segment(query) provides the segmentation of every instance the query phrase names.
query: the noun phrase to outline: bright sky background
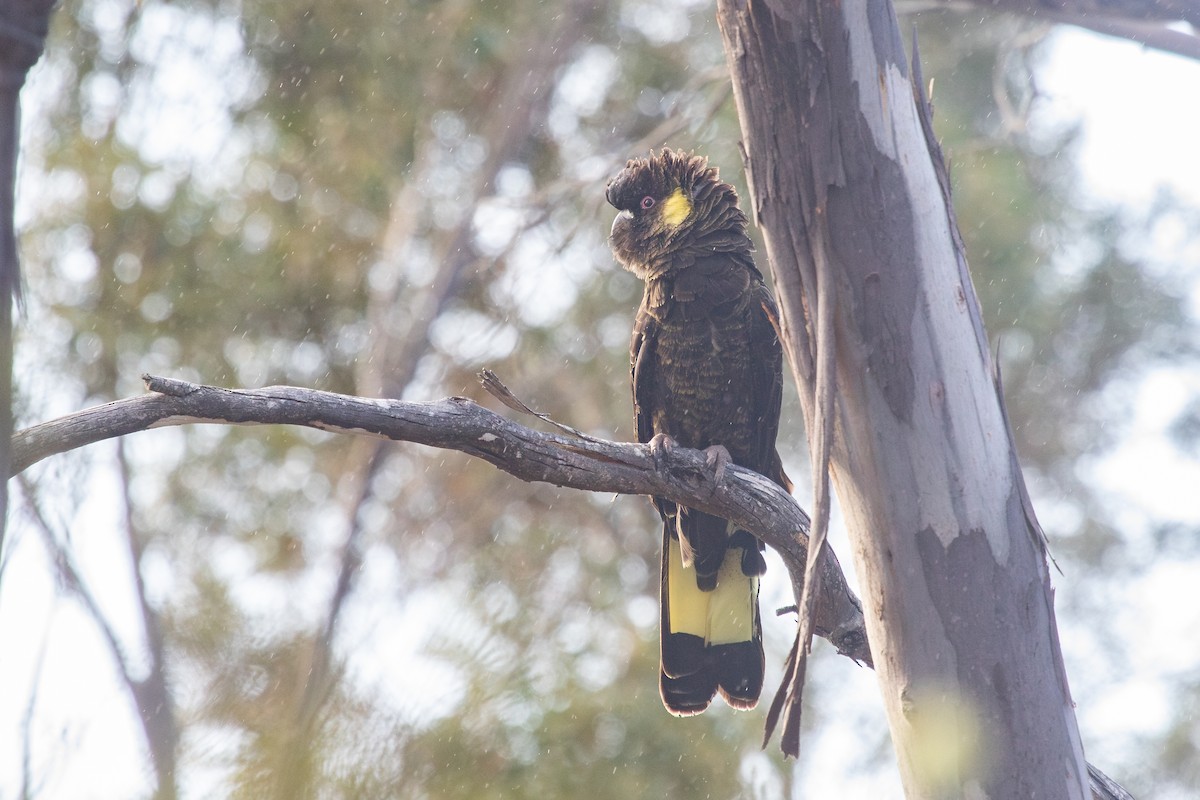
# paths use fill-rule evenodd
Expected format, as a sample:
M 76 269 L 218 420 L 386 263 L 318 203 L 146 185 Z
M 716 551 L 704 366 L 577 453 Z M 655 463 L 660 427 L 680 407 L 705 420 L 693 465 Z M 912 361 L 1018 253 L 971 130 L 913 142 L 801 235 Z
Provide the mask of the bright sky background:
M 1062 27 L 1054 35 L 1054 47 L 1048 68 L 1039 74 L 1038 87 L 1051 104 L 1046 115 L 1064 121 L 1083 119 L 1085 126 L 1079 166 L 1085 189 L 1100 201 L 1138 206 L 1149 204 L 1160 189 L 1167 186 L 1200 207 L 1200 151 L 1197 146 L 1200 129 L 1200 62 L 1140 47 L 1137 43 L 1097 35 L 1079 29 Z
M 126 690 L 116 681 L 110 659 L 91 623 L 70 603 L 57 602 L 42 548 L 27 534 L 7 566 L 0 603 L 0 641 L 6 643 L 0 666 L 0 786 L 0 798 L 15 796 L 21 753 L 20 725 L 47 629 L 53 627 L 42 671 L 34 732 L 41 752 L 33 754 L 44 775 L 47 753 L 70 754 L 51 770 L 54 776 L 37 795 L 75 800 L 134 796 L 148 786 L 141 740 Z M 1071 29 L 1056 32 L 1049 64 L 1039 75 L 1038 86 L 1044 97 L 1037 122 L 1056 125 L 1082 120 L 1084 132 L 1079 164 L 1087 197 L 1098 204 L 1122 204 L 1137 216 L 1165 186 L 1200 208 L 1200 111 L 1200 63 L 1145 50 L 1133 44 Z M 1123 502 L 1200 526 L 1200 464 L 1182 459 L 1162 436 L 1166 424 L 1184 398 L 1200 393 L 1200 376 L 1164 370 L 1148 379 L 1132 412 L 1132 438 L 1095 469 L 1095 476 Z M 136 632 L 128 566 L 109 499 L 117 489 L 112 478 L 101 469 L 90 474 L 89 498 L 70 527 L 103 605 Z M 1085 739 L 1094 741 L 1130 725 L 1130 708 L 1138 708 L 1141 724 L 1152 724 L 1168 699 L 1153 682 L 1166 656 L 1157 648 L 1148 648 L 1135 664 L 1139 672 L 1102 707 L 1079 712 Z M 1171 669 L 1200 664 L 1200 647 L 1181 655 L 1178 631 L 1200 629 L 1200 614 L 1194 608 L 1180 612 L 1177 598 L 1192 595 L 1198 576 L 1194 564 L 1165 565 L 1138 591 L 1163 627 L 1159 641 L 1172 643 Z M 819 773 L 805 778 L 805 795 L 899 797 L 895 783 L 825 786 Z M 364 664 L 363 677 L 385 674 L 411 655 L 380 648 L 375 670 Z M 856 746 L 852 727 L 835 729 L 821 746 L 833 749 Z M 1145 639 L 1137 614 L 1125 614 L 1114 621 Z M 110 443 L 94 447 L 97 463 L 107 463 Z M 206 796 L 202 780 L 189 783 L 187 796 Z M 1170 231 L 1151 247 L 1171 248 Z M 1200 314 L 1199 286 L 1192 293 L 1194 311 Z M 873 683 L 865 670 L 855 685 Z M 1069 651 L 1074 637 L 1064 630 L 1064 641 Z M 35 81 L 27 92 L 42 88 Z M 1200 253 L 1188 261 L 1200 264 Z M 366 575 L 363 590 L 373 581 Z
M 1047 96 L 1046 123 L 1054 124 L 1082 119 L 1084 126 L 1079 161 L 1082 192 L 1087 201 L 1101 207 L 1122 205 L 1133 218 L 1142 217 L 1163 190 L 1169 190 L 1200 210 L 1200 62 L 1144 49 L 1134 43 L 1064 28 L 1057 35 L 1049 67 L 1039 77 L 1039 88 Z M 1131 435 L 1095 472 L 1102 485 L 1138 507 L 1200 526 L 1200 463 L 1183 459 L 1163 436 L 1166 427 L 1189 399 L 1200 395 L 1200 375 L 1179 370 L 1160 370 L 1147 378 L 1131 410 Z M 1193 230 L 1190 252 L 1183 250 L 1185 231 L 1167 228 L 1156 232 L 1156 241 L 1140 243 L 1171 266 L 1190 265 L 1194 278 L 1200 279 L 1200 246 Z M 1200 316 L 1200 285 L 1198 281 L 1191 290 L 1192 315 Z

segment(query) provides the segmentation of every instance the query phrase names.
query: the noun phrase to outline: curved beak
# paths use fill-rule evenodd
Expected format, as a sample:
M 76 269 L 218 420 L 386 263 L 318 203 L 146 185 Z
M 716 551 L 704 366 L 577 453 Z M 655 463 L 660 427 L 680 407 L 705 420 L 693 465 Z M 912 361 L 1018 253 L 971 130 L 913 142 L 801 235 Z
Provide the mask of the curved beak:
M 628 210 L 623 210 L 618 213 L 614 219 L 610 231 L 610 238 L 614 237 L 618 234 L 618 229 L 629 224 L 633 218 L 632 212 Z

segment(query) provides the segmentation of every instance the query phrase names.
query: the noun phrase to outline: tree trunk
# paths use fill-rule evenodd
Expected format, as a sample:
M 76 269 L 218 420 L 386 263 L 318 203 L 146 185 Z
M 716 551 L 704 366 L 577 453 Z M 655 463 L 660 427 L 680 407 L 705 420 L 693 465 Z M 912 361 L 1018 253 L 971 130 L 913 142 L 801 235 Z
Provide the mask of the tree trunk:
M 11 370 L 13 361 L 12 302 L 20 287 L 18 257 L 14 224 L 16 169 L 19 146 L 20 91 L 29 70 L 42 54 L 54 0 L 0 0 L 0 475 L 9 473 L 9 440 L 13 431 Z M 7 482 L 0 482 L 0 550 L 3 545 L 8 502 Z
M 1030 510 L 952 210 L 942 158 L 926 122 L 919 75 L 911 77 L 893 9 L 883 0 L 777 2 L 720 0 L 718 12 L 742 127 L 753 206 L 763 231 L 783 315 L 785 345 L 799 386 L 807 425 L 813 431 L 816 347 L 833 347 L 835 391 L 831 472 L 853 543 L 855 566 L 864 590 L 868 632 L 907 797 L 1087 797 L 1087 774 L 1056 632 L 1049 575 L 1039 529 Z M 829 275 L 828 295 L 834 299 L 833 341 L 815 341 L 818 280 Z

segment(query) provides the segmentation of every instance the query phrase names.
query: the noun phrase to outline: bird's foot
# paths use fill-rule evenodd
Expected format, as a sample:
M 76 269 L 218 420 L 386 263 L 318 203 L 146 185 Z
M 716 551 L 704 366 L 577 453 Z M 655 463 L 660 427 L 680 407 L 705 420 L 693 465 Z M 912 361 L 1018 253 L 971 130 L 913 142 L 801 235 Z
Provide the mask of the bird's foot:
M 712 470 L 715 482 L 719 484 L 723 481 L 727 465 L 731 462 L 731 457 L 728 451 L 723 445 L 717 444 L 704 449 L 706 469 Z
M 658 472 L 665 472 L 672 452 L 677 445 L 676 441 L 671 437 L 664 433 L 658 433 L 651 438 L 648 443 L 651 453 L 655 463 L 655 467 Z

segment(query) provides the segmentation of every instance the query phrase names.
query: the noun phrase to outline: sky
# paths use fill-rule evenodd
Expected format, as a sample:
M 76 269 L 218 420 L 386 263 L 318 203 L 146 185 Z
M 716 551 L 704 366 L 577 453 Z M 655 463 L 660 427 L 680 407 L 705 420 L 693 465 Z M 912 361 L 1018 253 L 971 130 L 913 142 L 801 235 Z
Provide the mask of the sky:
M 1200 82 L 1200 63 L 1140 47 L 1135 43 L 1063 28 L 1056 35 L 1053 54 L 1038 83 L 1047 100 L 1040 124 L 1052 126 L 1084 121 L 1078 164 L 1084 202 L 1103 208 L 1119 207 L 1132 218 L 1141 218 L 1162 192 L 1170 191 L 1197 209 L 1200 203 L 1200 103 L 1195 100 Z M 1126 502 L 1162 515 L 1164 511 L 1184 522 L 1200 526 L 1200 463 L 1180 457 L 1165 436 L 1166 427 L 1200 390 L 1200 375 L 1180 370 L 1162 369 L 1151 374 L 1138 388 L 1129 423 L 1131 433 L 1117 451 L 1092 467 L 1101 483 Z M 1200 245 L 1193 234 L 1190 246 L 1182 243 L 1187 231 L 1167 223 L 1154 230 L 1149 241 L 1129 244 L 1159 254 L 1165 270 L 1192 264 L 1191 312 L 1200 318 Z
M 1039 74 L 1038 87 L 1046 99 L 1042 124 L 1061 124 L 1080 119 L 1084 122 L 1083 143 L 1079 158 L 1079 171 L 1083 178 L 1083 190 L 1100 202 L 1137 206 L 1149 204 L 1164 186 L 1200 206 L 1200 156 L 1195 145 L 1200 124 L 1200 102 L 1196 102 L 1196 87 L 1200 85 L 1200 63 L 1178 56 L 1144 48 L 1138 44 L 1062 26 L 1054 35 L 1054 48 L 1046 69 Z
M 0 798 L 14 797 L 21 754 L 20 724 L 36 675 L 39 687 L 34 730 L 38 773 L 52 775 L 39 794 L 44 798 L 132 797 L 149 786 L 140 736 L 126 690 L 119 683 L 95 628 L 73 604 L 57 602 L 42 548 L 27 534 L 11 555 L 0 596 L 0 640 L 6 643 L 0 662 L 0 708 Z M 1078 164 L 1085 201 L 1137 216 L 1167 189 L 1200 208 L 1200 104 L 1194 101 L 1200 82 L 1200 63 L 1078 30 L 1059 29 L 1037 83 L 1042 97 L 1035 110 L 1035 126 L 1083 125 Z M 1130 436 L 1113 455 L 1089 467 L 1118 502 L 1200 526 L 1200 464 L 1181 458 L 1164 436 L 1165 427 L 1184 399 L 1200 395 L 1200 376 L 1165 369 L 1152 374 L 1142 386 L 1131 413 Z M 1165 716 L 1165 697 L 1154 680 L 1163 670 L 1200 664 L 1200 647 L 1180 646 L 1178 630 L 1200 630 L 1200 611 L 1178 609 L 1178 597 L 1195 586 L 1195 564 L 1167 565 L 1135 590 L 1152 613 L 1115 613 L 1114 624 L 1135 634 L 1148 617 L 1162 631 L 1151 639 L 1171 644 L 1169 648 L 1148 647 L 1136 656 L 1137 675 L 1099 707 L 1079 711 L 1086 741 L 1099 739 L 1128 725 L 1131 707 L 1145 726 Z M 88 477 L 87 499 L 70 525 L 102 604 L 128 625 L 126 640 L 136 640 L 135 608 L 127 592 L 129 577 L 109 497 L 116 491 L 112 477 L 99 469 Z M 824 785 L 821 773 L 806 777 L 805 795 L 899 797 L 894 777 L 862 777 L 862 785 Z M 1134 244 L 1165 253 L 1164 264 L 1180 263 L 1180 253 L 1169 250 L 1182 234 L 1168 230 L 1155 233 L 1156 240 Z M 820 747 L 835 749 L 855 746 L 852 727 L 836 730 Z M 386 674 L 392 658 L 402 663 L 410 654 L 379 650 L 377 663 L 364 674 Z M 197 775 L 189 796 L 206 795 L 206 777 Z M 111 443 L 94 446 L 98 463 L 109 459 Z M 1200 285 L 1192 290 L 1193 310 L 1200 316 Z M 1063 631 L 1069 658 L 1076 638 Z M 870 684 L 869 672 L 850 680 Z M 46 90 L 34 80 L 26 92 Z

